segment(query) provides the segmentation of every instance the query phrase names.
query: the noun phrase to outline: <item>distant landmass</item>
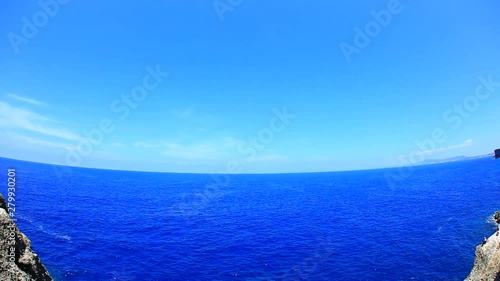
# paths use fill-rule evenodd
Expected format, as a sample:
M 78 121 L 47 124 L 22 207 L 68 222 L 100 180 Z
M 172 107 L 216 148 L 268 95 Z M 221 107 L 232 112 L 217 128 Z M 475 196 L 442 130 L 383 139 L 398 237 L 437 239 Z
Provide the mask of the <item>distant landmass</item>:
M 492 154 L 482 154 L 484 155 L 470 156 L 457 156 L 449 158 L 441 159 L 427 159 L 418 163 L 420 165 L 438 164 L 441 163 L 452 162 L 468 160 L 476 159 L 480 158 L 491 157 L 494 155 Z

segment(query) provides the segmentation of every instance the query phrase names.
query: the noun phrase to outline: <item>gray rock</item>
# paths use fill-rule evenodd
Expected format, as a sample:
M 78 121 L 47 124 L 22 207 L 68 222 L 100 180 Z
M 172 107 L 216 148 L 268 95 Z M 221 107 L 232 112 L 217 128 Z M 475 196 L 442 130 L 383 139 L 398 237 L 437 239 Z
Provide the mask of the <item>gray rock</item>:
M 495 212 L 494 219 L 497 224 L 500 224 L 500 212 L 499 210 L 496 214 Z
M 11 219 L 8 214 L 8 208 L 4 197 L 0 193 L 0 280 L 5 281 L 51 281 L 53 280 L 37 255 L 32 249 L 30 240 L 18 229 L 16 224 Z M 14 257 L 10 257 L 10 253 L 14 253 Z
M 484 242 L 476 247 L 474 266 L 466 281 L 500 281 L 500 228 L 496 233 L 489 237 L 485 243 Z M 500 211 L 494 215 L 495 222 L 500 223 Z

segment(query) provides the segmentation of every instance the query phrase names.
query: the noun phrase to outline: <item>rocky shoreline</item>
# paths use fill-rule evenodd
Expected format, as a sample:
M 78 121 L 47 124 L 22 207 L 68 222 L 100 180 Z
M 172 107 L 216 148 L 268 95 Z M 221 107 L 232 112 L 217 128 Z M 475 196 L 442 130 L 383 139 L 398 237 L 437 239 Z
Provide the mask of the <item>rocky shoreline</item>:
M 474 266 L 471 272 L 465 281 L 500 281 L 500 210 L 494 216 L 494 220 L 495 220 L 499 229 L 485 241 L 481 244 L 476 247 L 475 256 Z
M 4 197 L 0 193 L 0 280 L 5 281 L 9 281 L 13 280 L 18 281 L 51 281 L 53 280 L 38 256 L 31 248 L 31 241 L 21 232 L 20 232 L 15 222 L 13 222 L 9 216 L 7 204 Z

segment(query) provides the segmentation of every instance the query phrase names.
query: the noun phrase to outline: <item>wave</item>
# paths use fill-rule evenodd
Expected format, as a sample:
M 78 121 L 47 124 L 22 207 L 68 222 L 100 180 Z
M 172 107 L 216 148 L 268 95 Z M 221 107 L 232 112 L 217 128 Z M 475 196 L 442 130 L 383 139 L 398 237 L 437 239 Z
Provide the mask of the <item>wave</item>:
M 64 240 L 70 241 L 71 239 L 72 238 L 68 235 L 62 235 L 58 233 L 51 231 L 43 229 L 45 228 L 41 225 L 39 225 L 38 228 L 40 231 L 46 234 L 50 235 L 59 239 Z

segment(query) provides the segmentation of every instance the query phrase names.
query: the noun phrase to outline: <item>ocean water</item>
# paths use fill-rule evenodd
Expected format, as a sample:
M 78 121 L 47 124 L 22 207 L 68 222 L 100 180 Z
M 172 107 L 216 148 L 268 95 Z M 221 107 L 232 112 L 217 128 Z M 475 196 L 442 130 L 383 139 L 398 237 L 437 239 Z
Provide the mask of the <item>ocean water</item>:
M 494 232 L 494 226 L 489 218 L 500 206 L 500 162 L 488 158 L 417 167 L 410 174 L 390 185 L 385 176 L 397 169 L 323 173 L 250 175 L 233 175 L 214 179 L 210 175 L 153 173 L 74 168 L 66 170 L 49 165 L 0 158 L 1 182 L 5 182 L 0 190 L 4 195 L 7 188 L 6 169 L 17 168 L 16 214 L 19 227 L 32 241 L 33 247 L 56 280 L 334 280 L 463 280 L 472 268 L 475 246 Z

